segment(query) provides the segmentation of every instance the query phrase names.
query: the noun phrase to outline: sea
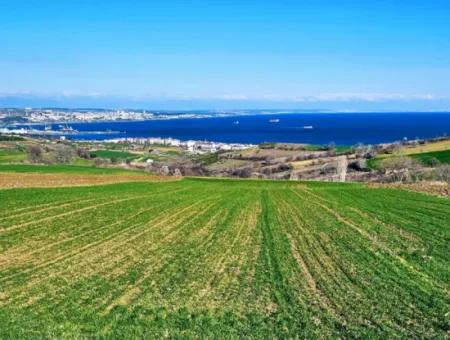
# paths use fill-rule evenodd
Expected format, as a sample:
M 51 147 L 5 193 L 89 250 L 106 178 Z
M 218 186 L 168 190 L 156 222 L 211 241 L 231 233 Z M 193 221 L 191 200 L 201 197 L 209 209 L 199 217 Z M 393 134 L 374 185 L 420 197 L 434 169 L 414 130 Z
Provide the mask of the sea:
M 264 142 L 278 142 L 318 144 L 322 145 L 332 143 L 338 145 L 373 144 L 405 140 L 441 137 L 450 134 L 450 112 L 413 112 L 391 113 L 297 113 L 255 114 L 240 116 L 230 116 L 222 117 L 135 121 L 94 122 L 84 123 L 72 123 L 68 125 L 79 132 L 65 135 L 69 138 L 79 140 L 101 140 L 126 137 L 168 137 L 184 140 L 203 140 L 230 143 L 244 143 L 258 144 Z M 33 127 L 44 130 L 44 125 Z M 58 124 L 53 124 L 53 128 L 58 130 Z

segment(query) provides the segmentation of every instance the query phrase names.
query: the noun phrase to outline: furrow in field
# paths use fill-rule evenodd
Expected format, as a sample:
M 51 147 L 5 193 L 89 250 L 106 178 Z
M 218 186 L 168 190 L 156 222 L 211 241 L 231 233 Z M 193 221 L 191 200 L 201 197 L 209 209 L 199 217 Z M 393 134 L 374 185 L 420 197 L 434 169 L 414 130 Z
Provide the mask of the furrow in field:
M 308 263 L 307 266 L 317 272 L 316 280 L 320 281 L 322 289 L 326 290 L 326 294 L 331 302 L 335 305 L 339 312 L 345 319 L 343 326 L 347 324 L 358 324 L 362 322 L 366 322 L 374 327 L 381 327 L 381 323 L 378 319 L 371 317 L 365 320 L 358 319 L 356 315 L 362 315 L 357 312 L 357 306 L 363 310 L 370 308 L 371 298 L 366 289 L 367 288 L 363 278 L 356 272 L 350 276 L 348 272 L 351 268 L 353 264 L 347 263 L 344 268 L 340 262 L 343 261 L 342 257 L 329 246 L 324 247 L 322 240 L 325 235 L 314 228 L 320 225 L 321 216 L 319 213 L 316 217 L 310 216 L 315 222 L 310 222 L 309 226 L 310 232 L 303 231 L 298 241 L 309 235 L 305 240 L 309 239 L 307 248 L 308 250 L 302 249 L 302 253 L 305 259 Z M 298 214 L 303 218 L 308 216 L 307 211 L 317 211 L 311 203 L 311 200 L 307 198 L 303 202 L 306 206 L 306 210 Z M 341 235 L 338 240 L 342 247 L 346 243 L 356 241 L 345 240 Z M 391 323 L 389 327 L 399 330 L 399 324 Z M 285 211 L 294 210 L 295 207 L 285 209 Z M 321 253 L 321 248 L 325 252 Z M 382 275 L 382 273 L 378 273 L 377 275 Z M 351 243 L 346 246 L 351 246 Z M 385 322 L 384 327 L 387 326 Z
M 25 299 L 24 305 L 31 305 L 46 297 L 49 293 L 54 294 L 58 291 L 65 287 L 48 289 L 52 287 L 48 279 L 59 278 L 64 278 L 68 284 L 75 277 L 80 277 L 80 273 L 84 277 L 91 275 L 97 275 L 108 271 L 105 267 L 106 262 L 102 263 L 92 264 L 94 257 L 101 257 L 111 261 L 104 253 L 106 251 L 102 251 L 96 247 L 103 243 L 107 243 L 116 237 L 115 234 L 104 241 L 100 241 L 89 244 L 76 252 L 60 258 L 50 264 L 56 264 L 52 268 L 47 271 L 35 273 L 26 283 L 25 287 L 20 287 L 21 294 L 17 296 L 17 288 L 15 293 L 10 295 L 15 297 L 15 304 L 19 303 L 18 301 Z M 128 229 L 143 225 L 146 223 L 138 223 L 126 228 Z M 81 261 L 75 260 L 83 254 L 83 258 Z M 31 298 L 27 297 L 31 292 Z M 72 260 L 71 263 L 66 261 Z
M 49 212 L 56 214 L 50 211 L 57 210 L 80 203 L 85 203 L 91 201 L 96 200 L 100 202 L 103 200 L 109 200 L 117 196 L 119 194 L 116 192 L 102 192 L 96 195 L 91 192 L 87 192 L 88 198 L 74 199 L 70 200 L 56 201 L 35 206 L 31 206 L 11 211 L 11 209 L 7 215 L 0 217 L 0 222 L 6 220 L 10 220 L 18 217 L 23 218 L 32 215 L 30 219 L 35 220 L 40 213 Z M 159 194 L 164 193 L 165 188 L 152 188 L 151 193 L 155 194 Z M 127 191 L 119 193 L 121 197 L 130 195 Z
M 340 222 L 348 226 L 360 234 L 367 239 L 371 241 L 372 244 L 392 257 L 395 258 L 400 265 L 416 276 L 421 278 L 424 281 L 433 286 L 434 285 L 439 284 L 425 272 L 421 271 L 421 268 L 417 268 L 415 264 L 408 261 L 403 257 L 398 255 L 397 252 L 390 248 L 375 235 L 370 233 L 356 224 L 341 215 L 336 211 L 332 209 L 323 203 L 319 202 L 319 199 L 315 199 L 314 203 L 322 208 L 332 215 Z M 305 192 L 317 198 L 317 195 L 306 190 L 302 189 L 304 193 Z M 297 195 L 300 195 L 295 191 L 293 192 Z
M 72 244 L 86 237 L 93 237 L 89 240 L 98 236 L 101 232 L 110 230 L 114 226 L 119 225 L 127 221 L 137 217 L 142 214 L 151 211 L 156 211 L 156 209 L 161 208 L 168 203 L 159 203 L 159 204 L 146 208 L 140 210 L 131 216 L 127 216 L 111 224 L 106 224 L 103 226 L 96 228 L 91 225 L 85 228 L 87 231 L 77 234 L 74 236 L 65 238 L 52 242 L 46 243 L 42 246 L 32 248 L 35 249 L 30 252 L 28 248 L 24 249 L 20 247 L 15 248 L 11 248 L 0 254 L 0 268 L 16 266 L 22 263 L 37 265 L 44 260 L 48 260 L 48 256 L 51 256 L 55 253 L 50 250 L 55 247 L 58 247 L 57 252 L 59 253 L 68 251 L 63 247 L 67 244 Z M 181 189 L 176 192 L 179 193 L 183 190 Z M 145 202 L 148 204 L 152 202 Z
M 418 276 L 420 277 L 422 282 L 431 283 L 426 275 L 413 269 L 394 254 L 387 252 L 390 258 L 394 258 L 398 261 L 394 262 L 388 258 L 380 257 L 377 253 L 377 247 L 369 252 L 367 247 L 365 252 L 358 255 L 364 255 L 369 266 L 363 271 L 373 272 L 370 277 L 374 278 L 383 277 L 385 281 L 399 288 L 407 284 L 413 284 L 414 288 L 410 289 L 416 289 L 419 287 L 414 283 Z M 409 296 L 407 296 L 400 302 L 405 317 L 413 318 L 422 312 L 416 307 L 410 305 Z M 407 332 L 407 328 L 405 324 L 405 320 L 401 319 L 396 320 L 394 317 L 395 323 L 390 322 L 391 327 L 395 329 L 401 329 L 402 332 Z M 367 291 L 372 297 L 367 296 L 363 301 L 370 301 L 370 299 L 379 299 L 379 293 L 375 291 L 371 292 Z M 400 278 L 397 273 L 402 269 L 406 271 L 408 277 Z M 336 217 L 336 212 L 330 212 L 329 208 L 324 210 Z M 374 262 L 378 258 L 378 262 L 376 266 L 371 266 L 369 263 Z M 315 205 L 321 204 L 317 200 L 311 202 Z M 387 272 L 392 273 L 392 276 L 385 277 Z M 338 222 L 348 225 L 340 219 L 337 218 Z M 375 282 L 372 283 L 366 287 L 374 287 Z M 364 233 L 358 233 L 366 239 Z M 416 278 L 413 281 L 411 275 Z
M 146 250 L 145 260 L 143 264 L 144 268 L 144 272 L 139 279 L 132 284 L 128 285 L 125 290 L 105 307 L 104 312 L 107 313 L 113 308 L 118 305 L 128 305 L 131 301 L 135 300 L 137 295 L 141 293 L 142 286 L 146 280 L 167 262 L 167 260 L 176 255 L 176 253 L 160 251 L 163 246 L 172 244 L 182 242 L 182 238 L 174 238 L 183 228 L 179 228 L 182 222 L 190 219 L 190 222 L 195 222 L 195 220 L 209 213 L 209 209 L 216 205 L 213 203 L 204 206 L 201 212 L 196 212 L 184 219 L 172 221 L 170 230 L 168 228 L 166 235 L 153 246 Z M 154 255 L 150 256 L 149 252 L 154 253 Z M 193 220 L 190 218 L 194 217 Z
M 240 270 L 242 263 L 249 260 L 246 246 L 252 234 L 256 227 L 257 218 L 253 218 L 252 212 L 258 214 L 260 209 L 257 201 L 256 204 L 242 208 L 236 219 L 232 224 L 238 227 L 229 231 L 233 236 L 228 240 L 222 238 L 223 245 L 226 249 L 212 258 L 214 262 L 209 270 L 210 278 L 203 284 L 203 288 L 198 293 L 199 304 L 206 304 L 212 308 L 212 303 L 218 307 L 217 303 L 224 304 L 232 293 L 226 289 L 230 288 L 232 281 L 236 279 L 236 271 Z M 213 299 L 212 295 L 217 293 L 221 290 L 221 294 L 225 301 L 219 301 L 217 297 Z M 224 273 L 227 267 L 231 272 Z M 233 262 L 237 265 L 232 266 Z M 217 243 L 216 247 L 220 246 Z
M 244 193 L 236 196 L 240 200 L 233 200 L 231 196 L 222 198 L 222 202 L 214 211 L 211 218 L 205 222 L 203 226 L 195 232 L 188 235 L 185 241 L 176 251 L 176 256 L 164 267 L 160 269 L 160 275 L 171 281 L 177 280 L 176 282 L 177 289 L 164 297 L 168 304 L 172 301 L 186 300 L 186 304 L 195 309 L 200 305 L 206 306 L 208 302 L 200 302 L 198 296 L 200 291 L 205 287 L 206 283 L 214 274 L 214 269 L 217 267 L 216 262 L 222 258 L 224 249 L 235 236 L 234 227 L 238 227 L 243 222 L 237 217 L 245 204 L 246 199 L 242 199 L 247 195 Z M 181 276 L 177 274 L 178 268 L 183 268 L 185 271 L 185 275 Z M 167 284 L 165 279 L 156 283 L 162 287 Z M 150 297 L 144 297 L 144 299 L 150 299 Z M 179 295 L 181 291 L 183 294 Z
M 87 255 L 81 262 L 76 260 L 75 266 L 81 267 L 86 261 L 91 260 L 95 257 L 102 256 L 99 251 L 98 246 L 102 246 L 111 250 L 115 250 L 119 246 L 116 242 L 118 237 L 122 237 L 129 238 L 124 234 L 128 233 L 135 228 L 141 226 L 145 226 L 148 222 L 133 224 L 97 241 L 89 243 L 81 247 L 74 249 L 74 251 L 53 258 L 32 268 L 0 279 L 2 281 L 9 280 L 14 277 L 47 268 L 55 264 L 63 267 L 61 271 L 55 271 L 54 266 L 49 273 L 45 272 L 41 272 L 36 279 L 33 275 L 33 279 L 29 278 L 28 284 L 28 290 L 31 286 L 35 285 L 48 278 L 48 274 L 55 276 L 61 275 L 69 269 L 72 271 L 71 265 L 74 265 L 66 262 L 69 260 L 75 261 L 76 258 L 82 255 Z M 95 253 L 91 256 L 88 252 L 92 252 Z M 174 208 L 171 206 L 168 211 Z M 124 241 L 128 243 L 128 240 Z M 155 218 L 157 218 L 157 214 Z
M 158 301 L 162 304 L 169 306 L 175 303 L 191 306 L 194 310 L 201 306 L 213 308 L 219 304 L 223 306 L 228 304 L 227 293 L 231 293 L 234 289 L 231 283 L 238 274 L 235 264 L 237 261 L 236 254 L 232 253 L 229 258 L 222 260 L 224 249 L 228 249 L 230 243 L 235 239 L 237 230 L 243 222 L 239 217 L 244 203 L 237 203 L 234 208 L 228 208 L 236 213 L 224 215 L 225 220 L 214 223 L 209 233 L 209 240 L 197 240 L 188 235 L 188 239 L 171 252 L 173 255 L 168 262 L 155 273 L 153 287 L 160 287 L 175 286 L 177 289 L 165 290 L 156 294 L 152 292 L 144 293 L 138 300 L 142 303 Z M 201 291 L 213 277 L 211 294 L 199 300 L 198 296 Z M 219 276 L 216 270 L 220 270 L 217 265 L 218 260 L 225 269 Z M 237 299 L 233 305 L 235 309 L 242 303 Z M 204 226 L 210 225 L 209 220 Z
M 204 234 L 210 227 L 214 227 L 209 231 L 209 239 L 214 235 L 222 235 L 222 232 L 216 233 L 216 230 L 221 228 L 220 225 L 211 222 L 216 220 L 216 214 L 210 214 L 209 212 L 201 219 L 184 227 L 183 236 L 179 241 L 168 244 L 163 257 L 165 261 L 158 261 L 158 265 L 151 268 L 153 275 L 141 283 L 141 287 L 154 287 L 150 290 L 136 292 L 135 297 L 128 303 L 133 304 L 137 303 L 146 305 L 156 303 L 157 300 L 163 305 L 179 304 L 186 300 L 188 296 L 195 297 L 198 293 L 198 289 L 194 287 L 201 287 L 203 281 L 212 275 L 208 263 L 203 260 L 201 254 L 208 254 L 210 259 L 219 257 L 222 253 L 216 254 L 216 245 L 222 246 L 226 243 L 226 239 L 220 238 L 219 244 L 212 244 L 209 240 L 197 239 L 195 236 L 199 233 Z M 228 200 L 221 198 L 222 202 L 219 202 L 209 210 L 212 211 L 223 209 L 225 205 L 229 204 Z M 165 287 L 173 287 L 173 289 L 160 291 L 159 289 Z M 240 204 L 235 204 L 236 209 L 240 210 Z M 210 247 L 211 253 L 204 247 Z M 232 233 L 230 237 L 236 237 Z M 229 232 L 227 228 L 224 232 Z M 185 302 L 189 305 L 189 300 Z M 200 305 L 196 304 L 195 308 Z
M 58 208 L 65 207 L 74 204 L 82 202 L 90 201 L 99 198 L 97 197 L 91 198 L 85 199 L 87 198 L 78 199 L 80 198 L 64 201 L 55 201 L 50 203 L 46 203 L 41 205 L 32 205 L 27 207 L 11 210 L 9 210 L 7 215 L 0 217 L 0 222 L 5 220 L 12 219 L 18 217 L 22 217 L 31 214 L 37 214 Z M 37 210 L 30 210 L 35 209 Z
M 330 257 L 331 250 L 329 242 L 323 242 L 324 234 L 318 231 L 312 223 L 306 221 L 311 218 L 308 213 L 308 208 L 303 201 L 288 202 L 285 198 L 280 197 L 278 201 L 279 211 L 279 215 L 286 234 L 289 241 L 291 252 L 301 270 L 302 276 L 312 297 L 318 301 L 320 306 L 336 319 L 343 323 L 341 315 L 347 307 L 347 302 L 358 297 L 361 293 L 338 264 L 342 259 L 335 253 Z M 342 300 L 340 296 L 347 296 Z M 321 312 L 320 310 L 315 312 L 316 314 Z M 303 207 L 299 210 L 299 205 Z
M 0 233 L 8 232 L 14 230 L 25 227 L 31 225 L 49 221 L 53 220 L 57 218 L 65 217 L 83 212 L 89 210 L 93 210 L 97 208 L 122 202 L 139 199 L 148 196 L 148 195 L 140 195 L 132 197 L 116 199 L 114 200 L 110 200 L 107 202 L 103 202 L 98 204 L 92 205 L 60 214 L 50 216 L 40 219 L 21 224 L 15 225 L 10 226 L 5 229 L 1 230 Z

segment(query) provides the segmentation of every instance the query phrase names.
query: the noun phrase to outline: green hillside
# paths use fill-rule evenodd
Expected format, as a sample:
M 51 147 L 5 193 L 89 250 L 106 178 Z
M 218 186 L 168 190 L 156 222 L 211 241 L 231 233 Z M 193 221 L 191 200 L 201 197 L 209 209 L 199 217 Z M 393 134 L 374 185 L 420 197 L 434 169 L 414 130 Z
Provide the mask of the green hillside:
M 434 160 L 436 160 L 444 164 L 450 164 L 450 150 L 443 150 L 441 151 L 436 151 L 432 152 L 420 153 L 409 155 L 413 158 L 420 160 L 423 164 L 428 165 L 432 165 Z
M 181 181 L 158 183 L 132 183 L 70 188 L 0 190 L 0 338 L 59 338 L 112 337 L 117 339 L 174 337 L 191 338 L 236 338 L 240 337 L 267 338 L 365 337 L 446 338 L 450 328 L 450 269 L 448 257 L 450 253 L 450 200 L 393 189 L 368 188 L 358 184 L 343 184 L 185 179 Z

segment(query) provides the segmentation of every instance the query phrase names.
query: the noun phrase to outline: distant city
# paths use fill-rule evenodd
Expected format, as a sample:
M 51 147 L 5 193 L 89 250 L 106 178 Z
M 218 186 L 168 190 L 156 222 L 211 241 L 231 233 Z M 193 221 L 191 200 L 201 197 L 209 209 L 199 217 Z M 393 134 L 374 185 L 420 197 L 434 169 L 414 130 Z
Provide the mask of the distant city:
M 0 124 L 7 125 L 5 124 L 48 123 L 90 122 L 109 121 L 130 121 L 153 120 L 159 120 L 178 119 L 218 117 L 234 115 L 245 115 L 255 113 L 251 110 L 243 111 L 183 111 L 153 111 L 125 109 L 78 109 L 56 108 L 0 108 Z M 265 113 L 270 113 L 273 111 L 268 111 Z

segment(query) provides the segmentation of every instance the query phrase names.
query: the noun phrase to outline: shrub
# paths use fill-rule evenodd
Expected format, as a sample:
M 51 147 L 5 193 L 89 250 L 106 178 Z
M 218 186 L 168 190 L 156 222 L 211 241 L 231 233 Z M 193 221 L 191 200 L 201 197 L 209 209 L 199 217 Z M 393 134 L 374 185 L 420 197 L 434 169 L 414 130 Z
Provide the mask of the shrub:
M 450 182 L 450 165 L 442 165 L 436 168 L 436 173 L 439 180 L 447 182 Z
M 379 164 L 380 169 L 385 170 L 415 170 L 419 168 L 420 168 L 420 162 L 409 157 L 405 156 L 396 156 L 392 157 L 389 157 L 380 161 Z
M 76 151 L 77 156 L 81 158 L 88 159 L 90 159 L 90 153 L 87 149 L 83 148 L 77 148 Z
M 250 168 L 243 168 L 241 169 L 237 169 L 233 171 L 232 175 L 236 177 L 244 178 L 248 178 L 252 176 L 251 175 L 252 172 Z

